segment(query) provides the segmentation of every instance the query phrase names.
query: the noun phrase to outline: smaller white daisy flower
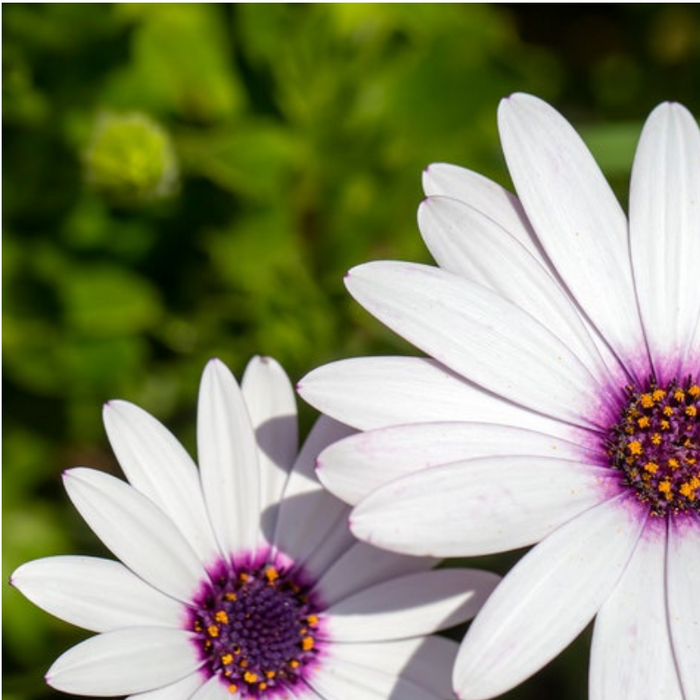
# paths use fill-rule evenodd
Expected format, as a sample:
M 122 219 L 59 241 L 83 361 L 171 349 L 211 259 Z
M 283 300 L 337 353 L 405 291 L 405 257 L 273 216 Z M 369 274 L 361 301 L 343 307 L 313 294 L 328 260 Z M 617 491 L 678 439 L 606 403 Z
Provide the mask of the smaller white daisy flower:
M 67 470 L 64 481 L 71 500 L 98 537 L 122 562 L 73 555 L 51 557 L 24 564 L 13 573 L 11 583 L 35 604 L 66 621 L 99 633 L 64 653 L 49 669 L 46 681 L 58 690 L 81 695 L 109 696 L 128 695 L 149 700 L 195 700 L 251 698 L 329 700 L 344 698 L 436 700 L 450 695 L 450 672 L 458 648 L 452 641 L 429 634 L 471 618 L 494 587 L 498 577 L 485 571 L 458 569 L 430 570 L 437 560 L 396 555 L 354 540 L 347 526 L 348 507 L 323 490 L 314 476 L 314 459 L 322 449 L 352 430 L 322 416 L 297 456 L 297 421 L 293 390 L 283 369 L 270 358 L 253 358 L 239 387 L 226 366 L 214 359 L 206 367 L 201 384 L 198 421 L 199 471 L 179 442 L 159 422 L 134 405 L 117 400 L 106 405 L 104 415 L 108 436 L 130 484 L 92 468 Z

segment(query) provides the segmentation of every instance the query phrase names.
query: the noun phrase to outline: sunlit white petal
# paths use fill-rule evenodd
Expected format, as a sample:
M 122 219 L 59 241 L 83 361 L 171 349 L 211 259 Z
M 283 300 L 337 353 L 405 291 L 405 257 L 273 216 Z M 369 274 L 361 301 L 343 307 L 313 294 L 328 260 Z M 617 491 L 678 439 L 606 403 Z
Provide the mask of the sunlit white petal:
M 348 503 L 356 504 L 374 490 L 398 478 L 438 465 L 480 457 L 504 455 L 527 455 L 533 457 L 552 457 L 589 463 L 596 459 L 596 450 L 585 442 L 599 441 L 589 433 L 571 427 L 571 440 L 566 440 L 542 433 L 507 426 L 483 423 L 425 423 L 402 425 L 356 434 L 335 443 L 324 450 L 318 460 L 318 476 L 325 487 Z
M 196 465 L 177 439 L 158 421 L 140 408 L 125 401 L 112 401 L 105 405 L 103 413 L 105 426 L 113 449 L 122 469 L 133 486 L 147 496 L 173 521 L 195 551 L 199 553 L 205 564 L 216 558 L 219 552 L 207 515 Z
M 229 554 L 254 548 L 257 542 L 260 498 L 257 447 L 247 410 L 241 391 L 229 369 L 218 360 L 211 360 L 205 369 L 200 388 L 197 423 L 197 443 L 202 484 L 209 514 L 222 550 Z
M 630 193 L 630 240 L 637 295 L 651 357 L 658 376 L 667 380 L 697 370 L 695 366 L 684 366 L 683 361 L 689 352 L 694 330 L 700 316 L 700 290 L 697 283 L 700 258 L 700 133 L 693 117 L 681 105 L 668 103 L 659 106 L 650 115 L 641 136 L 634 163 Z
M 604 397 L 605 389 L 599 385 L 572 351 L 531 316 L 495 293 L 466 279 L 432 267 L 410 263 L 374 262 L 355 268 L 346 276 L 346 285 L 353 296 L 381 321 L 418 347 L 455 371 L 502 397 L 542 413 L 583 426 L 591 426 L 609 418 Z
M 342 360 L 319 367 L 305 376 L 297 387 L 303 398 L 318 409 L 340 421 L 361 430 L 367 430 L 405 423 L 418 423 L 438 421 L 491 422 L 522 427 L 568 438 L 571 434 L 572 427 L 558 420 L 544 416 L 505 400 L 471 383 L 448 368 L 432 359 L 415 357 L 376 357 Z
M 501 102 L 499 110 L 499 131 L 509 170 L 521 202 L 547 254 L 573 295 L 618 354 L 629 362 L 635 361 L 644 342 L 633 288 L 627 236 L 627 224 L 624 213 L 590 153 L 569 123 L 546 103 L 530 95 L 516 94 Z
M 460 648 L 453 676 L 456 693 L 463 700 L 485 700 L 506 692 L 541 668 L 575 638 L 598 611 L 623 573 L 640 533 L 642 523 L 622 506 L 623 495 L 589 510 L 565 524 L 540 543 L 513 568 L 496 589 L 472 624 Z
M 700 579 L 700 518 L 696 516 L 686 518 L 680 517 L 672 519 L 669 525 L 666 580 L 667 602 L 670 629 L 674 655 L 684 693 L 686 699 L 700 697 L 700 677 L 697 671 L 697 662 L 700 657 L 700 607 L 697 603 L 697 590 Z
M 70 623 L 92 631 L 102 632 L 122 627 L 159 625 L 177 627 L 183 622 L 183 607 L 173 599 L 156 590 L 119 563 L 111 560 L 80 556 L 56 556 L 25 563 L 12 574 L 11 583 L 21 591 L 27 598 L 46 611 Z
M 199 559 L 169 518 L 147 498 L 124 482 L 105 473 L 85 468 L 75 468 L 64 473 L 64 484 L 71 500 L 93 531 L 116 556 L 138 575 L 158 589 L 183 601 L 188 601 L 199 583 L 206 575 Z
M 67 651 L 54 662 L 47 674 L 47 681 L 52 687 L 65 692 L 81 695 L 112 696 L 142 692 L 172 683 L 192 673 L 202 663 L 196 659 L 188 633 L 164 628 L 135 627 L 111 631 L 90 638 Z
M 377 546 L 410 554 L 441 557 L 473 556 L 514 549 L 535 543 L 566 521 L 606 499 L 616 488 L 609 470 L 551 457 L 503 456 L 479 458 L 440 466 L 413 474 L 389 483 L 367 497 L 352 512 L 351 529 L 358 537 Z
M 672 652 L 669 634 L 665 586 L 666 526 L 663 521 L 650 523 L 641 537 L 620 581 L 598 613 L 595 623 L 591 651 L 591 663 L 589 687 L 590 700 L 606 700 L 610 698 L 663 698 L 667 700 L 683 700 Z

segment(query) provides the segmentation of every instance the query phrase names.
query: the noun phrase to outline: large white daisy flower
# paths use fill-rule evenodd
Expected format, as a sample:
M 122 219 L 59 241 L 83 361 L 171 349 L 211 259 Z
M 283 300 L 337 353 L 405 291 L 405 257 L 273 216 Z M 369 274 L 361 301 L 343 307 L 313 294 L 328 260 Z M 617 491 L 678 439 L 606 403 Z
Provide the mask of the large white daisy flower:
M 633 166 L 628 220 L 587 149 L 570 125 L 554 109 L 533 96 L 517 94 L 503 101 L 498 115 L 503 147 L 518 197 L 474 173 L 449 165 L 431 166 L 423 175 L 427 199 L 419 208 L 419 228 L 440 268 L 400 262 L 376 262 L 353 269 L 346 280 L 350 292 L 368 311 L 433 358 L 371 358 L 350 360 L 322 367 L 301 381 L 302 396 L 338 420 L 370 432 L 349 438 L 321 454 L 320 478 L 331 490 L 356 506 L 351 515 L 352 530 L 362 539 L 398 552 L 435 556 L 480 555 L 537 544 L 504 579 L 470 627 L 455 664 L 454 683 L 458 697 L 473 700 L 498 696 L 537 671 L 574 639 L 595 616 L 590 669 L 590 696 L 593 700 L 700 699 L 700 421 L 700 135 L 693 117 L 679 104 L 662 104 L 648 117 Z
M 27 563 L 14 572 L 11 582 L 36 604 L 62 619 L 100 633 L 67 651 L 49 668 L 47 682 L 68 693 L 103 696 L 129 695 L 147 700 L 197 700 L 255 698 L 311 700 L 390 699 L 436 700 L 450 695 L 449 676 L 458 645 L 444 638 L 424 636 L 471 617 L 497 582 L 489 572 L 461 569 L 429 570 L 436 560 L 395 555 L 354 540 L 347 527 L 347 506 L 322 489 L 312 473 L 315 456 L 323 448 L 351 430 L 322 416 L 298 456 L 296 410 L 292 387 L 280 366 L 269 358 L 253 358 L 240 386 L 222 362 L 212 360 L 204 371 L 200 393 L 197 430 L 199 471 L 178 441 L 158 421 L 132 404 L 116 400 L 105 407 L 105 423 L 111 443 L 130 484 L 92 468 L 71 469 L 64 475 L 67 492 L 86 522 L 121 562 L 81 556 L 56 556 Z

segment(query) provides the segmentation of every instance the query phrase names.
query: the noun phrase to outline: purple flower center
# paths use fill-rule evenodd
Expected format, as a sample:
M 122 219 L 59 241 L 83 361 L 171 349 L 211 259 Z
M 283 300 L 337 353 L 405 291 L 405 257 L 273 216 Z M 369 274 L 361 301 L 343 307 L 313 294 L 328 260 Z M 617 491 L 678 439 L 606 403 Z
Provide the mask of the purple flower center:
M 691 376 L 683 384 L 674 380 L 661 387 L 652 380 L 641 393 L 631 386 L 626 387 L 628 402 L 622 409 L 620 421 L 611 428 L 606 446 L 611 466 L 621 471 L 623 484 L 633 490 L 639 501 L 649 506 L 651 514 L 659 516 L 686 511 L 700 511 L 700 386 Z
M 319 606 L 314 600 L 308 584 L 303 584 L 289 569 L 267 562 L 259 565 L 238 567 L 232 572 L 226 566 L 205 583 L 193 603 L 190 629 L 194 631 L 198 648 L 208 671 L 213 675 L 218 675 L 232 693 L 239 693 L 243 698 L 274 695 L 295 685 L 317 661 L 319 652 L 318 635 L 320 623 Z

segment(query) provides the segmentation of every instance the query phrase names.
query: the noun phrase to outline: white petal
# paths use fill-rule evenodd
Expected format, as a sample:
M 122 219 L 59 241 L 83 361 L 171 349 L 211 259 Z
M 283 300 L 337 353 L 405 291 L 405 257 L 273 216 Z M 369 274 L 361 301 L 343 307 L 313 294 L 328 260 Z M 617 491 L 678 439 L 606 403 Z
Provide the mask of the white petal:
M 431 571 L 418 572 L 380 583 L 358 592 L 329 607 L 325 612 L 329 638 L 336 642 L 360 642 L 398 639 L 427 634 L 451 627 L 473 617 L 499 581 L 499 577 L 491 572 L 473 569 L 440 569 Z
M 237 700 L 241 697 L 239 693 L 231 693 L 224 684 L 219 676 L 213 676 L 203 683 L 195 693 L 191 696 L 190 700 Z
M 254 357 L 247 366 L 242 379 L 241 388 L 248 410 L 258 446 L 258 457 L 260 472 L 261 513 L 280 501 L 289 472 L 297 456 L 298 448 L 298 431 L 296 406 L 294 392 L 289 379 L 282 367 L 274 359 L 267 357 Z
M 325 491 L 316 477 L 314 467 L 319 452 L 331 443 L 348 435 L 351 429 L 322 415 L 312 429 L 291 472 L 279 511 L 279 516 L 273 541 L 277 549 L 298 563 L 303 563 L 308 571 L 317 579 L 340 554 L 351 545 L 354 539 L 350 533 L 347 524 L 348 507 L 341 501 Z M 266 525 L 265 513 L 263 514 L 263 529 Z
M 205 678 L 201 672 L 195 672 L 171 684 L 149 691 L 129 696 L 127 700 L 190 700 L 194 692 L 205 682 Z
M 375 490 L 395 479 L 438 465 L 480 457 L 506 455 L 528 455 L 534 457 L 550 457 L 592 463 L 597 458 L 599 437 L 571 427 L 571 440 L 566 440 L 534 431 L 494 424 L 450 422 L 401 425 L 357 434 L 335 443 L 321 453 L 317 466 L 318 477 L 325 487 L 345 501 L 354 505 Z
M 197 658 L 195 649 L 188 632 L 160 628 L 139 627 L 111 631 L 92 637 L 70 649 L 57 659 L 48 671 L 46 679 L 51 686 L 64 692 L 80 695 L 115 696 L 142 692 L 175 682 L 196 670 L 202 664 Z
M 543 260 L 536 239 L 521 204 L 516 196 L 498 184 L 475 172 L 455 165 L 436 163 L 426 168 L 423 174 L 423 188 L 426 196 L 444 196 L 453 198 L 469 204 L 509 232 L 539 260 Z
M 670 523 L 667 559 L 667 603 L 669 614 L 669 623 L 674 654 L 686 700 L 693 698 L 700 698 L 700 677 L 697 664 L 700 657 L 700 610 L 697 593 L 700 576 L 700 519 L 696 516 L 685 519 L 681 515 Z
M 362 542 L 356 542 L 348 550 L 337 559 L 323 575 L 318 584 L 318 588 L 325 603 L 331 605 L 354 592 L 393 578 L 415 572 L 428 570 L 440 561 L 430 557 L 409 557 L 382 550 Z
M 374 669 L 390 676 L 397 677 L 429 692 L 428 698 L 439 700 L 453 696 L 451 685 L 451 671 L 458 648 L 455 642 L 439 636 L 430 636 L 389 642 L 371 643 L 339 644 L 333 647 L 333 666 L 337 660 L 360 668 L 357 676 L 362 677 L 366 669 Z M 402 694 L 396 688 L 396 694 L 386 693 L 384 698 L 414 698 L 409 692 Z
M 445 197 L 431 197 L 423 202 L 419 208 L 418 219 L 424 240 L 440 267 L 493 290 L 537 319 L 574 352 L 595 376 L 605 376 L 606 369 L 595 345 L 585 327 L 581 316 L 568 295 L 541 262 L 535 257 L 513 236 L 496 222 L 470 205 Z
M 683 374 L 684 368 L 677 361 L 688 351 L 700 313 L 700 289 L 697 283 L 700 260 L 700 133 L 692 115 L 682 105 L 666 103 L 656 108 L 648 118 L 641 136 L 633 167 L 630 194 L 630 243 L 639 304 L 651 357 L 658 377 L 667 381 Z
M 662 698 L 666 700 L 683 700 L 671 647 L 666 606 L 665 583 L 666 529 L 664 521 L 650 524 L 640 539 L 620 581 L 598 613 L 594 628 L 591 651 L 589 694 L 591 700 L 607 700 L 611 698 Z
M 302 397 L 320 411 L 360 430 L 369 430 L 398 424 L 446 421 L 462 421 L 491 422 L 523 427 L 565 437 L 571 434 L 571 426 L 504 400 L 483 390 L 434 360 L 417 357 L 368 357 L 337 361 L 318 368 L 304 377 L 297 387 Z
M 531 316 L 490 290 L 442 270 L 424 265 L 380 261 L 359 266 L 348 273 L 345 280 L 348 290 L 363 306 L 390 328 L 456 372 L 504 398 L 542 413 L 583 426 L 594 426 L 610 418 L 604 390 L 570 349 Z
M 485 700 L 505 692 L 532 675 L 566 647 L 584 628 L 608 597 L 626 566 L 642 527 L 636 508 L 627 504 L 623 495 L 591 509 L 559 528 L 531 551 L 513 568 L 496 589 L 472 623 L 463 642 L 455 665 L 454 682 L 458 697 L 464 700 Z
M 105 405 L 103 413 L 105 427 L 116 456 L 127 478 L 134 487 L 153 501 L 177 526 L 185 538 L 206 565 L 220 556 L 207 514 L 196 465 L 177 439 L 157 420 L 135 405 L 122 401 L 111 401 Z
M 70 498 L 86 522 L 107 547 L 134 572 L 156 588 L 183 601 L 189 601 L 193 593 L 206 574 L 200 561 L 169 518 L 148 499 L 126 483 L 105 473 L 85 468 L 76 468 L 64 472 L 64 484 Z
M 357 537 L 377 546 L 409 554 L 441 557 L 482 555 L 514 549 L 535 543 L 566 521 L 606 499 L 617 487 L 617 477 L 608 469 L 550 457 L 501 456 L 480 458 L 434 467 L 391 482 L 366 498 L 351 513 L 351 529 Z
M 240 389 L 228 368 L 218 360 L 211 360 L 204 371 L 200 387 L 197 424 L 197 442 L 202 484 L 209 514 L 221 549 L 231 555 L 253 550 L 258 542 L 259 530 L 259 470 L 256 442 L 247 409 Z
M 574 130 L 563 117 L 543 101 L 529 95 L 517 94 L 501 102 L 499 110 L 499 130 L 510 173 L 521 202 L 548 256 L 574 297 L 618 354 L 629 363 L 637 360 L 643 339 L 634 292 L 627 236 L 627 224 L 624 213 L 590 153 Z
M 72 624 L 97 632 L 132 626 L 180 626 L 184 617 L 184 609 L 181 604 L 156 590 L 132 573 L 120 563 L 110 560 L 79 556 L 56 556 L 29 562 L 21 566 L 12 574 L 11 581 L 27 598 L 44 610 Z

